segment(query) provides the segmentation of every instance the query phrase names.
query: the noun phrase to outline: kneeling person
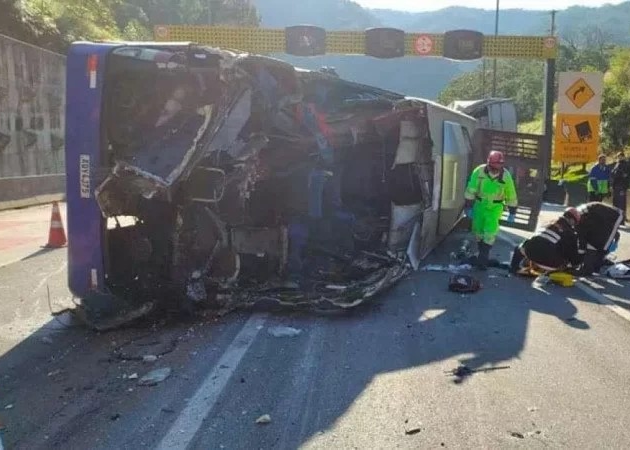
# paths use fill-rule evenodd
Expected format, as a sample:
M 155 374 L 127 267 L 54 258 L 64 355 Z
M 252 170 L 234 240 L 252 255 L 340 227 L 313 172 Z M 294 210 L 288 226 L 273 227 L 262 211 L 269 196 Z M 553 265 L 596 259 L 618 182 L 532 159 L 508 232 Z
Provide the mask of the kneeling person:
M 581 264 L 585 254 L 585 242 L 580 241 L 576 228 L 581 218 L 580 214 L 576 208 L 568 208 L 560 218 L 536 232 L 533 236 L 525 241 L 519 246 L 515 248 L 512 258 L 510 269 L 512 273 L 516 273 L 530 263 L 547 272 L 560 271 L 570 266 L 575 268 Z

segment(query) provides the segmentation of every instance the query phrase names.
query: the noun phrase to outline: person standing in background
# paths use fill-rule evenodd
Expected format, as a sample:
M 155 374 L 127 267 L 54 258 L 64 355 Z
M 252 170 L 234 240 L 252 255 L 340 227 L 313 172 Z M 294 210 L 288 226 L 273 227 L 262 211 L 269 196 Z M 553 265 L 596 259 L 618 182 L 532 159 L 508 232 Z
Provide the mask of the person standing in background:
M 592 201 L 601 202 L 604 197 L 608 197 L 610 194 L 610 182 L 611 170 L 606 164 L 606 156 L 602 153 L 598 159 L 598 164 L 591 169 L 587 185 L 588 197 L 588 201 Z
M 611 171 L 612 197 L 612 201 L 613 205 L 623 211 L 623 225 L 627 220 L 627 216 L 626 212 L 627 206 L 627 191 L 630 186 L 630 163 L 626 160 L 623 151 L 617 154 L 617 162 Z

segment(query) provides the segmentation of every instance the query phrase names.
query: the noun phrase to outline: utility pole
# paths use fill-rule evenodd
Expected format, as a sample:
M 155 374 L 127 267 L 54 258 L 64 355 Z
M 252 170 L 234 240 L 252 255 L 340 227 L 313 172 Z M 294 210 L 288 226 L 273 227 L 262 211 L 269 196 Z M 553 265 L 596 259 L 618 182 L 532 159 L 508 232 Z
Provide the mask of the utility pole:
M 482 98 L 486 98 L 486 59 L 484 56 L 482 63 Z
M 497 79 L 496 81 L 497 71 L 497 60 L 498 59 L 494 58 L 493 63 L 493 79 L 492 96 L 496 98 Z M 499 14 L 500 0 L 496 0 L 495 23 L 495 32 L 494 34 L 497 38 L 499 27 Z
M 546 60 L 545 71 L 545 121 L 544 132 L 546 148 L 548 153 L 547 156 L 546 166 L 547 170 L 547 178 L 551 172 L 551 171 L 553 136 L 553 111 L 555 96 L 555 83 L 556 61 L 555 59 L 551 58 Z M 551 36 L 555 36 L 555 22 L 556 10 L 551 10 Z

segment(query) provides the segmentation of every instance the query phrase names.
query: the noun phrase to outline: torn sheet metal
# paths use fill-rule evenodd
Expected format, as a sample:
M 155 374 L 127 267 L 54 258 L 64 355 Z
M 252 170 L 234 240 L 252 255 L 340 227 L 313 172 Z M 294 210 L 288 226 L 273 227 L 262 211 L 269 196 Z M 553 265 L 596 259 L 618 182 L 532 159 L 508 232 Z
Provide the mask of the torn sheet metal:
M 104 117 L 107 133 L 109 166 L 103 167 L 95 197 L 104 217 L 134 216 L 135 224 L 108 230 L 106 240 L 107 294 L 123 297 L 128 303 L 147 302 L 163 310 L 177 304 L 185 309 L 211 307 L 225 310 L 267 302 L 288 306 L 321 309 L 355 307 L 392 285 L 418 267 L 422 251 L 427 247 L 422 217 L 432 204 L 428 186 L 433 184 L 432 146 L 425 103 L 404 101 L 405 96 L 341 79 L 326 72 L 304 71 L 272 58 L 227 52 L 208 47 L 162 48 L 159 64 L 130 52 L 112 53 L 104 81 L 110 96 Z

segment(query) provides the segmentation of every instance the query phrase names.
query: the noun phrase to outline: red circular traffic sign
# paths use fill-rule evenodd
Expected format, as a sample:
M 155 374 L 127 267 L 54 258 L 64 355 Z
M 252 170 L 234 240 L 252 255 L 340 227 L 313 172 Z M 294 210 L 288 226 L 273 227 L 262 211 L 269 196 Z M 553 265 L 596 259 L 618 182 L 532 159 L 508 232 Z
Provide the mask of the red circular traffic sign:
M 416 52 L 420 55 L 427 55 L 431 53 L 433 49 L 433 38 L 429 35 L 423 34 L 418 36 L 415 43 L 415 48 Z
M 556 38 L 554 37 L 548 37 L 544 39 L 544 47 L 548 49 L 553 49 L 556 45 Z
M 157 26 L 155 30 L 155 32 L 156 36 L 160 39 L 166 39 L 168 36 L 168 28 L 165 26 Z

